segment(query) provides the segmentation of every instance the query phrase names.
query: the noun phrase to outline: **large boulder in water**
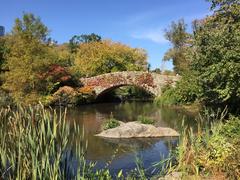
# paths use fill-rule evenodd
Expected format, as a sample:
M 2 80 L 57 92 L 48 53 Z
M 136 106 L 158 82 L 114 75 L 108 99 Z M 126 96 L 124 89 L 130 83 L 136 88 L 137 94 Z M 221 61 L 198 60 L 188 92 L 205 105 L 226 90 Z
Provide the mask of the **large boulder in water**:
M 179 136 L 179 133 L 176 131 L 170 128 L 160 127 L 156 127 L 152 125 L 142 124 L 138 122 L 130 122 L 126 123 L 121 123 L 121 125 L 115 128 L 109 129 L 104 131 L 99 134 L 96 135 L 96 136 L 108 138 L 141 138 L 160 137 L 174 137 Z

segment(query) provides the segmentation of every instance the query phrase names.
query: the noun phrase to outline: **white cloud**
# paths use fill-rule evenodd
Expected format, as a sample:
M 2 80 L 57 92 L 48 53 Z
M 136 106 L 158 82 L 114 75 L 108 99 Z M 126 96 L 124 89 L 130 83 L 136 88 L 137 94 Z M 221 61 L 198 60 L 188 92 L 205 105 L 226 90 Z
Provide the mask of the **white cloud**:
M 159 29 L 154 29 L 154 30 L 152 29 L 140 32 L 135 32 L 131 34 L 131 37 L 136 39 L 140 39 L 147 40 L 160 44 L 165 44 L 169 42 L 165 39 L 163 30 L 158 28 Z

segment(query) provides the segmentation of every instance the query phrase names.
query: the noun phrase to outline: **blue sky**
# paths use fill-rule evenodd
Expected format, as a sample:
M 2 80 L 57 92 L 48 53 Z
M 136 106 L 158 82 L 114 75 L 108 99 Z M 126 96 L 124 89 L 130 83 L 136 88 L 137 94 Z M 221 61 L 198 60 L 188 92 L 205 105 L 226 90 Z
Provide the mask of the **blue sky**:
M 157 68 L 171 69 L 172 67 L 171 62 L 166 63 L 162 63 L 162 59 L 164 54 L 171 45 L 163 38 L 164 31 L 172 22 L 182 18 L 191 26 L 191 20 L 202 18 L 209 14 L 209 3 L 204 0 L 1 0 L 0 5 L 0 25 L 5 26 L 6 32 L 10 31 L 14 23 L 14 19 L 22 16 L 23 12 L 30 12 L 41 17 L 42 21 L 46 24 L 51 31 L 51 37 L 60 43 L 67 42 L 73 35 L 93 33 L 92 32 L 100 35 L 104 38 L 109 39 L 127 44 L 133 47 L 137 47 L 146 49 L 148 53 L 148 61 L 151 65 L 152 69 Z

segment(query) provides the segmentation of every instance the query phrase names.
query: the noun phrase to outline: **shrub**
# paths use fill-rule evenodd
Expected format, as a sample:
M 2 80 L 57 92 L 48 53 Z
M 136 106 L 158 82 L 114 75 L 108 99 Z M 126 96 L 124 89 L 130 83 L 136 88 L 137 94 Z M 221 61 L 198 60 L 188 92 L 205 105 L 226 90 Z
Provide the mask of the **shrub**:
M 171 89 L 167 89 L 164 93 L 163 91 L 163 94 L 155 99 L 155 103 L 159 105 L 165 105 L 169 106 L 170 105 L 177 105 L 178 103 L 178 102 L 175 92 L 175 88 L 169 88 Z
M 176 87 L 172 87 L 168 85 L 162 88 L 162 94 L 160 97 L 156 98 L 155 102 L 160 105 L 176 105 L 189 104 L 193 103 L 201 97 L 201 91 L 202 93 L 201 87 L 198 80 L 197 75 L 195 72 L 191 72 L 191 73 L 184 74 L 180 81 L 178 83 L 177 81 Z

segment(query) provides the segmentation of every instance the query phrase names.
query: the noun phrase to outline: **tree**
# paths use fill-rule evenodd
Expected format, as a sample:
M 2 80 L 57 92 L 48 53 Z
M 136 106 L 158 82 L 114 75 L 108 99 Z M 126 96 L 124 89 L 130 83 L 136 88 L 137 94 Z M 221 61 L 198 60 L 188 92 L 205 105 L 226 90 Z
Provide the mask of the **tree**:
M 22 19 L 16 19 L 12 32 L 9 36 L 6 43 L 9 51 L 6 55 L 6 59 L 5 66 L 8 70 L 4 76 L 4 87 L 10 91 L 14 97 L 18 102 L 27 102 L 38 101 L 40 96 L 46 91 L 46 85 L 40 81 L 40 76 L 46 69 L 50 65 L 56 63 L 57 57 L 53 52 L 51 47 L 47 44 L 48 34 L 48 30 L 46 26 L 42 23 L 40 19 L 31 14 L 24 14 Z
M 211 4 L 211 10 L 216 10 L 220 12 L 221 10 L 224 14 L 225 13 L 229 10 L 229 7 L 234 6 L 239 6 L 240 1 L 238 0 L 206 0 L 209 1 Z
M 88 35 L 87 34 L 83 34 L 79 36 L 77 35 L 74 36 L 70 39 L 69 44 L 69 48 L 71 52 L 71 53 L 75 53 L 78 47 L 81 43 L 99 42 L 102 40 L 101 36 L 100 36 L 96 34 L 93 33 Z
M 214 13 L 213 15 L 206 18 L 197 25 L 195 29 L 194 43 L 193 68 L 199 75 L 199 81 L 203 89 L 203 94 L 202 98 L 207 104 L 214 105 L 224 106 L 228 105 L 230 109 L 234 109 L 238 108 L 240 101 L 240 27 L 240 4 L 239 0 L 211 0 Z
M 172 44 L 172 48 L 167 51 L 164 56 L 163 60 L 166 61 L 172 60 L 173 61 L 174 69 L 176 73 L 181 74 L 186 71 L 187 71 L 189 67 L 190 61 L 188 57 L 189 47 L 189 40 L 191 36 L 186 31 L 186 25 L 184 21 L 185 20 L 179 20 L 177 23 L 173 22 L 172 21 L 171 27 L 167 30 L 165 31 L 165 35 L 166 39 L 170 41 Z
M 44 42 L 48 42 L 49 41 L 48 34 L 49 36 L 49 31 L 47 27 L 42 23 L 40 18 L 39 17 L 35 17 L 33 14 L 29 13 L 24 13 L 22 19 L 17 18 L 15 21 L 15 24 L 12 31 L 12 35 L 19 35 L 22 37 L 32 39 L 30 38 L 34 38 L 40 41 Z
M 146 53 L 143 49 L 133 48 L 126 45 L 120 43 L 116 43 L 108 40 L 104 40 L 100 42 L 94 42 L 84 43 L 80 44 L 75 57 L 75 70 L 80 71 L 83 75 L 88 76 L 92 76 L 101 74 L 106 73 L 118 71 L 135 70 L 146 70 L 147 61 L 146 63 L 147 56 Z

